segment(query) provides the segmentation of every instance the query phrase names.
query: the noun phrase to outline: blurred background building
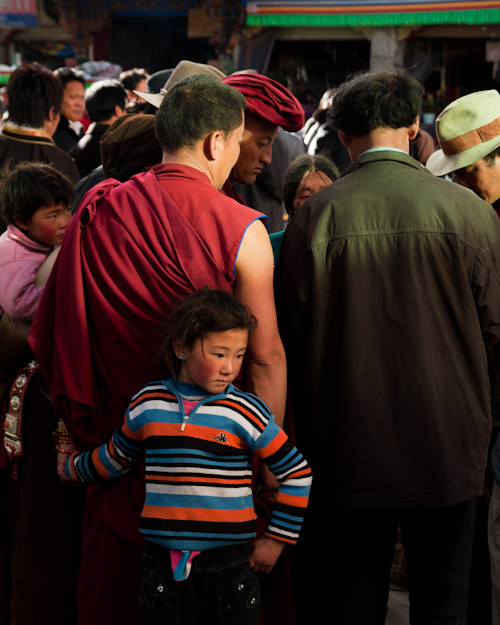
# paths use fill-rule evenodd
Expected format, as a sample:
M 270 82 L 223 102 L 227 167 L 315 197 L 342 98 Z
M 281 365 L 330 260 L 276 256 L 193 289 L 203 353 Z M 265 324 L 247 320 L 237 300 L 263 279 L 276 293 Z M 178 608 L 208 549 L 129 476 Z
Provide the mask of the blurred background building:
M 24 61 L 38 61 L 53 69 L 62 65 L 76 65 L 88 61 L 107 61 L 125 68 L 144 66 L 150 73 L 173 66 L 184 58 L 217 65 L 227 73 L 244 68 L 254 68 L 283 82 L 306 103 L 316 104 L 325 89 L 337 86 L 352 72 L 398 66 L 408 68 L 425 84 L 427 91 L 426 108 L 429 113 L 441 110 L 446 103 L 468 92 L 498 87 L 500 80 L 500 2 L 491 0 L 320 0 L 98 0 L 1 0 L 0 5 L 0 62 L 6 66 L 0 80 L 7 81 L 10 67 Z

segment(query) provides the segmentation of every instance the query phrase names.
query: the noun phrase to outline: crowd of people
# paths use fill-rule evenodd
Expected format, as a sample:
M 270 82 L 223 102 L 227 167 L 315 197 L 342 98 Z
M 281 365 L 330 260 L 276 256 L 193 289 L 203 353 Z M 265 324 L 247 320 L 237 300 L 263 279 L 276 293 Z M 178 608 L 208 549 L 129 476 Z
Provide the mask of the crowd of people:
M 466 624 L 477 536 L 488 536 L 490 553 L 481 564 L 487 578 L 487 622 L 500 625 L 500 442 L 494 445 L 500 416 L 497 344 L 500 337 L 500 93 L 480 91 L 451 102 L 436 120 L 438 146 L 418 127 L 423 93 L 420 83 L 403 70 L 361 74 L 325 94 L 306 126 L 304 108 L 283 85 L 250 69 L 226 76 L 215 67 L 185 60 L 153 77 L 139 67 L 88 86 L 80 72 L 66 67 L 52 72 L 35 64 L 20 65 L 10 77 L 0 139 L 0 204 L 4 226 L 0 241 L 0 399 L 3 405 L 4 443 L 0 449 L 0 625 L 254 624 L 328 622 L 337 625 L 377 625 L 385 622 L 396 534 L 400 528 L 405 550 L 412 625 Z M 489 511 L 489 528 L 478 512 Z

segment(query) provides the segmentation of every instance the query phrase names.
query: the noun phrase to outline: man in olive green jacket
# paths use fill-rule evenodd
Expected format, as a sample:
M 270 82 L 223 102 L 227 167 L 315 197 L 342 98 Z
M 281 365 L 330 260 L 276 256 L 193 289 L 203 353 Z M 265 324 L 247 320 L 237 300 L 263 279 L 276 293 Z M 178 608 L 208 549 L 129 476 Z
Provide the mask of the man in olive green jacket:
M 277 272 L 277 296 L 281 330 L 287 352 L 292 410 L 297 432 L 297 442 L 314 469 L 315 481 L 301 545 L 297 547 L 298 623 L 310 622 L 316 606 L 327 607 L 325 623 L 365 625 L 384 622 L 396 532 L 400 522 L 409 573 L 411 625 L 436 625 L 465 623 L 476 499 L 482 492 L 491 420 L 486 350 L 500 338 L 500 223 L 493 209 L 468 190 L 435 177 L 407 154 L 409 142 L 418 131 L 421 91 L 419 83 L 402 72 L 363 75 L 344 85 L 334 100 L 332 118 L 354 162 L 337 182 L 312 196 L 288 227 Z M 326 573 L 314 576 L 310 568 L 319 549 L 326 562 Z

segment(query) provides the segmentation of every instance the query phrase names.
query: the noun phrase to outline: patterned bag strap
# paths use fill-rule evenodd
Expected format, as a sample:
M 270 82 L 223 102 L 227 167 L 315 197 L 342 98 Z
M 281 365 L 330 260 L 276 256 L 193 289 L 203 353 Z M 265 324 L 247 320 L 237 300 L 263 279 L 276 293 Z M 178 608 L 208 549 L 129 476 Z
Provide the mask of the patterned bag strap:
M 11 387 L 8 405 L 4 423 L 4 445 L 7 455 L 8 461 L 12 468 L 11 479 L 17 479 L 17 464 L 23 452 L 22 430 L 23 408 L 26 391 L 29 382 L 38 369 L 39 365 L 33 360 L 19 371 Z

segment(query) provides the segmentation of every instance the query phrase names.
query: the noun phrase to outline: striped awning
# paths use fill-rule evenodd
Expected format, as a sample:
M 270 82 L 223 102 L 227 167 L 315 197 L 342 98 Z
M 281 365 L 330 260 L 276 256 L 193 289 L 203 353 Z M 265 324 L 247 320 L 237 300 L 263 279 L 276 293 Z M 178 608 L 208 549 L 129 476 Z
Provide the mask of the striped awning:
M 274 27 L 301 26 L 357 26 L 361 27 L 384 26 L 463 24 L 483 24 L 500 23 L 500 0 L 423 0 L 411 2 L 407 0 L 287 0 L 247 0 L 247 26 Z

